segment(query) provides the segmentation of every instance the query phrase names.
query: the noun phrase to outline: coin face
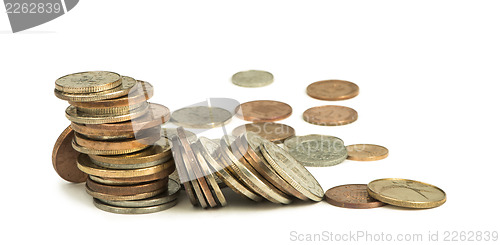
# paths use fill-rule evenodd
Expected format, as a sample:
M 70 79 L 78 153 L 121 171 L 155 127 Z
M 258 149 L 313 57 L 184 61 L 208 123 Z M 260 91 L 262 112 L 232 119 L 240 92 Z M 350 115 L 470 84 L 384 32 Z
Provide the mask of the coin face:
M 287 139 L 284 144 L 289 153 L 298 161 L 305 166 L 316 167 L 334 166 L 344 161 L 347 157 L 347 151 L 342 140 L 336 137 L 324 135 L 312 134 L 314 135 L 297 136 Z
M 233 136 L 239 136 L 247 132 L 253 132 L 266 139 L 273 142 L 278 143 L 282 142 L 286 139 L 295 135 L 295 130 L 291 127 L 287 125 L 278 123 L 268 122 L 259 122 L 255 123 L 252 123 L 239 126 L 232 131 Z
M 445 203 L 446 199 L 446 195 L 444 191 L 437 187 L 429 184 L 413 180 L 393 178 L 389 178 L 387 179 L 381 179 L 372 181 L 368 185 L 368 193 L 374 198 L 380 201 L 396 206 L 411 208 L 432 208 L 437 207 Z
M 343 185 L 331 188 L 325 192 L 325 200 L 329 203 L 335 206 L 347 208 L 351 208 L 362 209 L 380 207 L 386 204 L 371 197 L 368 193 L 366 184 L 351 184 L 349 185 Z
M 237 107 L 236 112 L 236 116 L 244 120 L 255 122 L 271 122 L 275 121 L 282 120 L 289 117 L 292 113 L 292 107 L 285 103 L 277 101 L 267 100 L 257 100 L 244 103 Z
M 359 94 L 359 87 L 355 84 L 351 82 L 342 80 L 327 80 L 323 81 L 319 81 L 311 84 L 307 87 L 307 94 L 312 97 L 318 99 L 322 100 L 333 101 L 344 100 L 352 98 Z
M 357 112 L 353 109 L 348 107 L 331 105 L 327 105 L 325 106 L 320 106 L 311 108 L 307 110 L 303 113 L 303 119 L 307 122 L 317 125 L 324 126 L 337 126 L 349 124 L 357 120 L 358 116 Z
M 53 166 L 59 176 L 65 180 L 70 182 L 79 183 L 85 182 L 87 178 L 87 174 L 78 169 L 77 164 L 77 158 L 80 153 L 73 149 L 72 145 L 72 141 L 74 137 L 74 132 L 70 125 L 61 133 L 54 146 L 52 154 L 52 160 Z
M 117 73 L 105 71 L 91 71 L 85 72 L 76 73 L 64 76 L 56 80 L 55 85 L 56 89 L 62 92 L 73 93 L 88 93 L 99 92 L 117 87 L 121 84 L 121 76 Z
M 232 80 L 233 84 L 243 87 L 247 87 L 251 88 L 267 86 L 273 82 L 274 78 L 272 74 L 266 71 L 254 70 L 249 70 L 247 71 L 242 71 L 237 73 L 232 76 Z
M 382 146 L 370 144 L 354 144 L 356 145 L 351 145 L 347 146 L 347 151 L 348 155 L 347 159 L 351 160 L 362 161 L 372 161 L 379 160 L 383 159 L 387 157 L 389 152 L 388 149 Z
M 197 106 L 192 107 L 188 107 L 182 108 L 173 112 L 172 115 L 173 123 L 180 126 L 191 128 L 210 128 L 219 127 L 229 123 L 233 115 L 228 111 L 222 108 L 217 107 Z

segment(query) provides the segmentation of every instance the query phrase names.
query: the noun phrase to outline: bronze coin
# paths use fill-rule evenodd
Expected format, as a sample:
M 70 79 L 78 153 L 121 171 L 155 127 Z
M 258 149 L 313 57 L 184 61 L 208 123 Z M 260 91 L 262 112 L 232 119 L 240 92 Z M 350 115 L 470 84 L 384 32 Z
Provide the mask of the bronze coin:
M 282 120 L 289 117 L 292 113 L 292 107 L 285 103 L 277 101 L 267 100 L 258 100 L 247 102 L 242 104 L 236 108 L 236 116 L 240 118 L 248 121 L 257 122 L 271 122 L 275 121 Z
M 194 188 L 190 180 L 189 182 L 189 177 L 183 161 L 181 145 L 178 135 L 173 135 L 171 139 L 172 143 L 172 152 L 180 182 L 183 186 L 185 191 L 190 201 L 193 206 L 197 206 L 199 203 L 197 198 L 195 194 Z M 206 207 L 206 203 L 203 199 L 204 207 Z
M 291 127 L 287 125 L 278 123 L 268 122 L 259 122 L 255 123 L 252 123 L 239 126 L 232 131 L 233 136 L 238 136 L 242 135 L 247 132 L 253 132 L 266 139 L 270 141 L 276 143 L 280 143 L 285 141 L 286 139 L 295 135 L 295 130 Z
M 167 177 L 174 172 L 175 168 L 175 165 L 172 159 L 171 161 L 169 161 L 170 165 L 166 169 L 156 173 L 144 176 L 131 177 L 123 178 L 99 177 L 100 176 L 89 176 L 89 179 L 90 178 L 96 182 L 103 184 L 110 185 L 130 185 L 145 182 L 153 181 L 166 178 Z
M 119 151 L 131 149 L 143 149 L 152 145 L 160 139 L 160 134 L 145 138 L 141 139 L 131 139 L 119 141 L 101 141 L 90 139 L 81 134 L 75 133 L 75 141 L 79 146 L 84 147 L 88 149 L 102 151 Z
M 356 144 L 354 145 L 350 145 L 346 147 L 348 155 L 347 159 L 351 160 L 360 161 L 374 161 L 383 159 L 387 157 L 389 153 L 388 149 L 382 146 L 370 144 Z
M 131 106 L 145 102 L 153 96 L 154 89 L 150 83 L 142 81 L 138 81 L 137 85 L 133 88 L 128 95 L 113 99 L 101 100 L 89 102 L 69 102 L 70 104 L 79 108 L 101 108 L 120 107 Z
M 79 154 L 80 153 L 73 149 L 72 145 L 72 141 L 74 137 L 74 132 L 70 125 L 60 134 L 54 146 L 52 154 L 52 160 L 53 166 L 58 175 L 63 179 L 70 182 L 79 183 L 85 182 L 87 178 L 87 174 L 81 171 L 77 166 L 77 159 Z
M 325 192 L 325 200 L 329 203 L 335 206 L 347 208 L 364 209 L 380 207 L 385 205 L 384 203 L 377 200 L 373 198 L 368 194 L 367 185 L 365 184 L 351 184 L 349 185 L 343 185 L 331 188 Z
M 324 126 L 337 126 L 349 124 L 357 120 L 358 116 L 357 112 L 353 109 L 348 107 L 332 105 L 327 105 L 323 106 L 313 107 L 307 110 L 303 114 L 303 119 L 307 122 L 317 125 Z
M 165 188 L 168 184 L 168 178 L 166 178 L 146 183 L 142 183 L 134 185 L 126 185 L 122 186 L 112 185 L 107 185 L 98 183 L 89 178 L 88 178 L 86 182 L 89 189 L 95 192 L 101 193 L 103 194 L 120 196 L 135 195 L 143 193 L 151 192 L 160 189 Z
M 326 80 L 320 81 L 310 84 L 306 89 L 307 93 L 310 97 L 315 98 L 321 100 L 333 101 L 344 100 L 352 98 L 359 94 L 359 87 L 355 84 L 351 82 L 342 80 Z

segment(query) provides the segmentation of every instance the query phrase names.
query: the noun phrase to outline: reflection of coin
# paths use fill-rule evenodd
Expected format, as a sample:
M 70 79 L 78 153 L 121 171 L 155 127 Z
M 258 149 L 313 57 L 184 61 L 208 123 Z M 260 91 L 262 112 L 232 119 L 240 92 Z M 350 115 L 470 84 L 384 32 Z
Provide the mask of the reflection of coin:
M 121 86 L 116 87 L 112 89 L 99 92 L 91 93 L 67 93 L 59 91 L 56 88 L 55 93 L 56 97 L 64 100 L 76 102 L 84 102 L 99 101 L 111 99 L 116 98 L 127 95 L 132 90 L 137 88 L 137 81 L 133 78 L 124 76 L 126 77 L 122 77 L 122 82 Z
M 247 132 L 253 132 L 266 139 L 273 142 L 278 143 L 282 142 L 286 139 L 290 137 L 295 135 L 295 130 L 291 127 L 287 125 L 283 124 L 276 123 L 270 122 L 259 122 L 255 123 L 252 123 L 239 126 L 232 131 L 233 136 L 239 136 Z
M 370 144 L 358 144 L 354 145 L 351 145 L 347 146 L 348 155 L 347 159 L 351 160 L 362 161 L 371 161 L 380 160 L 386 158 L 388 155 L 388 149 L 382 146 Z
M 85 72 L 76 73 L 64 76 L 56 80 L 55 84 L 55 88 L 60 91 L 70 93 L 89 93 L 98 92 L 114 88 L 121 85 L 121 76 L 116 73 L 105 71 L 91 71 Z
M 325 192 L 325 200 L 329 203 L 335 206 L 349 208 L 355 208 L 359 209 L 380 207 L 386 204 L 377 200 L 368 195 L 366 184 L 351 184 L 349 185 L 345 185 L 334 187 L 330 189 Z
M 324 80 L 326 81 L 321 81 L 310 84 L 307 88 L 307 94 L 312 97 L 317 99 L 324 100 L 333 101 L 344 100 L 352 98 L 359 94 L 359 87 L 354 83 L 342 80 Z
M 368 193 L 374 198 L 385 203 L 401 207 L 416 208 L 431 208 L 441 206 L 446 200 L 446 195 L 444 191 L 437 187 L 426 183 L 412 180 L 392 178 L 382 179 L 372 181 L 368 185 Z
M 292 113 L 292 107 L 285 103 L 277 101 L 267 100 L 255 100 L 257 101 L 252 101 L 241 104 L 240 106 L 236 108 L 236 115 L 240 118 L 248 121 L 257 122 L 271 122 L 275 121 L 282 120 L 289 117 Z
M 324 135 L 312 134 L 314 135 L 298 136 L 292 137 L 286 140 L 284 144 L 289 153 L 298 161 L 305 166 L 316 167 L 323 167 L 336 165 L 344 161 L 347 157 L 347 151 L 342 140 L 336 137 Z
M 324 106 L 320 106 L 311 108 L 307 110 L 303 113 L 303 119 L 307 122 L 317 125 L 324 126 L 336 126 L 345 125 L 353 122 L 357 120 L 358 116 L 357 112 L 353 109 L 348 107 L 331 105 Z
M 215 107 L 199 106 L 194 107 L 188 107 L 182 108 L 173 112 L 172 115 L 173 123 L 174 123 L 180 126 L 191 128 L 210 128 L 219 127 L 228 124 L 232 117 L 232 113 L 222 108 Z
M 237 73 L 232 76 L 232 82 L 236 85 L 243 87 L 251 87 L 253 88 L 258 87 L 262 87 L 268 85 L 272 83 L 274 78 L 272 74 L 268 72 L 264 71 L 256 70 L 247 70 L 249 71 L 245 71 L 239 72 Z
M 53 166 L 59 176 L 65 180 L 76 183 L 84 182 L 87 178 L 87 174 L 78 169 L 76 164 L 77 158 L 80 153 L 73 149 L 72 145 L 72 141 L 74 137 L 74 132 L 70 125 L 63 131 L 57 140 L 54 146 L 52 154 L 52 160 Z

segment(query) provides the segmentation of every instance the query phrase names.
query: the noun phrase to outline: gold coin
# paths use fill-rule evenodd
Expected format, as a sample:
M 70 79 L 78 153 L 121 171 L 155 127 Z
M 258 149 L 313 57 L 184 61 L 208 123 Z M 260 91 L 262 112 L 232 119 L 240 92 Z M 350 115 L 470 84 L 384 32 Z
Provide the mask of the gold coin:
M 138 86 L 137 81 L 133 78 L 124 76 L 126 77 L 122 77 L 122 84 L 117 87 L 107 90 L 98 92 L 88 93 L 70 93 L 62 92 L 56 89 L 54 92 L 57 97 L 63 100 L 74 102 L 89 102 L 105 100 L 112 99 L 124 96 L 128 94 L 133 90 L 137 90 Z
M 122 195 L 124 196 L 117 195 L 113 195 L 96 192 L 92 190 L 87 186 L 86 187 L 86 192 L 91 196 L 95 198 L 108 200 L 113 201 L 137 200 L 139 200 L 152 197 L 157 195 L 165 191 L 166 187 L 154 191 L 131 195 Z
M 117 73 L 105 71 L 91 71 L 87 72 L 83 72 L 71 74 L 62 77 L 56 80 L 55 84 L 55 88 L 60 91 L 70 93 L 90 93 L 103 91 L 114 88 L 121 85 L 121 76 Z
M 130 112 L 135 110 L 141 107 L 144 107 L 147 102 L 142 103 L 128 106 L 120 107 L 97 108 L 78 108 L 77 106 L 77 111 L 83 113 L 94 115 L 122 115 L 129 114 Z
M 307 87 L 307 94 L 312 97 L 318 99 L 322 100 L 333 101 L 344 100 L 352 98 L 359 94 L 359 87 L 355 84 L 351 82 L 342 80 L 327 80 L 323 81 L 319 81 L 311 84 Z
M 170 158 L 172 154 L 171 149 L 171 143 L 165 138 L 161 138 L 152 146 L 144 150 L 130 154 L 118 155 L 111 156 L 97 155 L 90 155 L 90 157 L 93 161 L 97 161 L 109 164 L 122 165 L 131 165 L 148 163 L 157 162 L 164 162 Z
M 386 179 L 380 179 L 372 181 L 368 185 L 368 192 L 370 196 L 382 202 L 397 206 L 411 208 L 432 208 L 437 207 L 445 203 L 446 199 L 446 195 L 444 191 L 437 187 L 426 183 L 412 180 L 395 178 L 388 178 Z
M 84 154 L 80 154 L 77 160 L 77 165 L 80 170 L 90 175 L 94 175 L 99 177 L 120 178 L 124 178 L 144 176 L 151 175 L 160 172 L 165 169 L 169 168 L 169 162 L 151 167 L 138 169 L 128 170 L 116 170 L 104 168 L 94 164 L 90 159 L 88 155 Z
M 347 159 L 351 160 L 362 161 L 372 161 L 379 160 L 383 159 L 387 157 L 389 152 L 388 149 L 382 146 L 370 144 L 356 144 L 354 145 L 350 145 L 346 147 L 348 155 Z
M 127 154 L 135 152 L 140 151 L 148 147 L 149 147 L 149 145 L 145 145 L 136 147 L 137 148 L 132 148 L 116 150 L 104 150 L 88 148 L 80 145 L 73 139 L 72 143 L 73 149 L 74 149 L 79 152 L 84 154 L 97 155 L 116 155 Z
M 94 115 L 86 113 L 79 112 L 77 108 L 78 107 L 70 106 L 66 109 L 66 117 L 72 122 L 82 124 L 102 124 L 122 122 L 132 120 L 141 116 L 147 113 L 149 107 L 149 103 L 147 103 L 142 106 L 134 110 L 127 114 L 123 115 Z

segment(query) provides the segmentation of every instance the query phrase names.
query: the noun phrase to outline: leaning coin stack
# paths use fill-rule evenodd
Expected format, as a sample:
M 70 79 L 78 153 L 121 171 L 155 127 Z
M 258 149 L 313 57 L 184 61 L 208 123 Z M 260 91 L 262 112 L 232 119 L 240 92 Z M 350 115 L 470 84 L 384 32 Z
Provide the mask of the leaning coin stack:
M 182 184 L 192 204 L 203 208 L 223 206 L 227 203 L 224 196 L 214 179 L 214 174 L 222 180 L 234 191 L 251 200 L 258 201 L 265 199 L 273 203 L 288 204 L 292 202 L 293 198 L 304 200 L 321 201 L 324 195 L 323 189 L 313 176 L 287 152 L 275 144 L 252 132 L 245 133 L 238 137 L 226 136 L 219 140 L 211 140 L 202 136 L 195 142 L 190 143 L 187 139 L 184 128 L 178 127 L 178 135 L 172 136 L 173 154 Z
M 101 71 L 70 74 L 56 80 L 55 95 L 59 98 L 67 101 L 71 104 L 66 110 L 66 116 L 71 122 L 71 127 L 75 133 L 72 145 L 75 150 L 81 153 L 77 159 L 77 167 L 89 176 L 86 181 L 86 190 L 94 199 L 95 206 L 105 211 L 117 213 L 149 213 L 167 209 L 175 205 L 180 184 L 169 180 L 168 176 L 176 169 L 172 158 L 171 145 L 168 140 L 160 135 L 161 125 L 169 120 L 170 112 L 168 108 L 158 104 L 154 104 L 147 101 L 153 94 L 153 88 L 151 84 L 111 72 Z

